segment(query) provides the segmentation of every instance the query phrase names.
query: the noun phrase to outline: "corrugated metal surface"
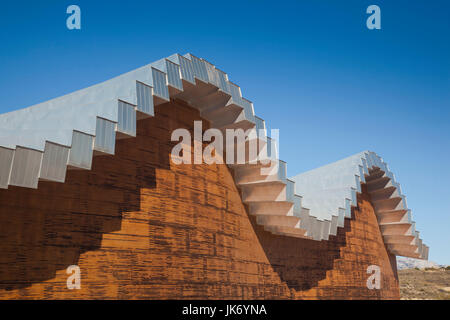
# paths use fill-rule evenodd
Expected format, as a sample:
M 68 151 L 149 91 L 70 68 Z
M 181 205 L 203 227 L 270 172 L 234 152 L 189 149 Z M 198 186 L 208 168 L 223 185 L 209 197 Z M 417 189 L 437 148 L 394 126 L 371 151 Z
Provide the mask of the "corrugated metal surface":
M 294 216 L 300 217 L 301 216 L 302 206 L 302 197 L 296 194 L 294 194 L 294 212 Z
M 64 146 L 58 145 L 50 142 L 46 142 L 42 163 L 40 174 L 40 178 L 47 180 L 55 181 L 60 182 L 64 182 L 66 174 L 68 158 L 69 154 L 69 148 Z
M 253 103 L 244 98 L 241 98 L 241 105 L 243 106 L 245 114 L 246 119 L 254 123 L 255 121 L 255 115 L 254 110 Z
M 68 165 L 79 168 L 91 170 L 93 150 L 94 137 L 90 135 L 76 131 L 73 131 L 72 144 L 69 157 Z
M 240 88 L 236 85 L 230 82 L 228 82 L 229 90 L 230 88 L 230 93 L 232 97 L 234 103 L 238 105 L 243 107 L 242 104 L 241 99 Z
M 205 64 L 202 60 L 192 55 L 190 55 L 194 71 L 194 74 L 196 78 L 205 82 L 208 82 L 208 76 Z
M 153 86 L 154 94 L 161 98 L 166 99 L 164 100 L 169 100 L 169 94 L 167 85 L 166 80 L 166 74 L 152 67 Z
M 287 179 L 287 167 L 286 162 L 279 160 L 278 166 L 279 164 L 279 169 L 278 173 L 279 175 L 279 179 L 283 181 Z M 295 190 L 291 191 L 294 193 Z
M 108 120 L 97 117 L 96 134 L 94 146 L 94 150 L 105 153 L 110 154 L 114 154 L 115 148 L 115 128 L 116 124 Z
M 181 79 L 180 68 L 177 64 L 173 63 L 170 61 L 166 60 L 167 73 L 168 83 L 171 86 L 180 90 L 183 90 L 182 82 Z
M 278 159 L 278 151 L 277 147 L 276 140 L 273 139 L 269 137 L 267 137 L 267 144 L 266 142 L 267 148 L 267 154 L 270 159 L 274 160 Z
M 17 147 L 15 153 L 11 174 L 10 185 L 32 188 L 37 188 L 43 153 L 39 151 L 34 150 L 20 147 Z
M 265 122 L 264 120 L 256 116 L 255 117 L 255 122 L 258 138 L 263 139 L 265 139 L 267 135 L 267 132 Z
M 152 88 L 140 82 L 136 82 L 137 98 L 137 110 L 144 113 L 149 115 L 154 116 L 154 107 L 152 95 Z
M 219 79 L 219 88 L 223 91 L 229 94 L 231 94 L 231 92 L 229 86 L 227 74 L 222 71 L 216 68 L 216 71 L 218 75 Z
M 11 171 L 14 154 L 14 150 L 0 147 L 0 188 L 7 188 L 8 186 Z
M 208 62 L 206 61 L 204 61 L 204 63 L 206 67 L 208 78 L 209 83 L 215 85 L 216 87 L 220 87 L 220 80 L 219 75 L 214 66 Z
M 136 136 L 136 111 L 133 105 L 131 105 L 122 101 L 119 101 L 118 106 L 118 118 L 117 131 L 118 131 L 124 134 L 132 136 Z
M 294 192 L 295 182 L 292 181 L 288 179 L 286 181 L 286 200 L 292 202 L 294 202 L 294 198 L 295 190 Z
M 179 56 L 179 60 L 180 64 L 181 72 L 182 79 L 189 82 L 193 84 L 195 84 L 194 73 L 193 66 L 191 60 L 188 59 L 182 56 Z

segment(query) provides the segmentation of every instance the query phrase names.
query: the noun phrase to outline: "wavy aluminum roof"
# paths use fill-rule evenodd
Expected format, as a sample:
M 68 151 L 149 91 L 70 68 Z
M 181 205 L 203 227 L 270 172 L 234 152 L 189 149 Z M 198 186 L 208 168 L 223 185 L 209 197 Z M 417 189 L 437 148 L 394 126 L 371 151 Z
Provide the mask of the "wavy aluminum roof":
M 265 122 L 256 116 L 251 102 L 242 97 L 240 88 L 229 80 L 227 75 L 205 60 L 189 54 L 183 55 L 175 54 L 107 81 L 24 109 L 0 115 L 0 188 L 6 188 L 10 185 L 37 189 L 40 180 L 64 182 L 67 169 L 90 169 L 93 155 L 102 154 L 114 154 L 115 139 L 136 136 L 136 120 L 154 116 L 154 106 L 167 102 L 172 98 L 182 99 L 199 110 L 202 117 L 210 121 L 213 127 L 220 128 L 265 129 Z M 278 235 L 297 237 L 319 241 L 331 241 L 329 236 L 337 234 L 337 228 L 343 227 L 346 218 L 351 218 L 351 207 L 357 205 L 357 193 L 361 192 L 361 183 L 367 184 L 386 246 L 393 254 L 428 259 L 428 247 L 422 243 L 399 185 L 386 163 L 375 152 L 365 151 L 337 162 L 298 175 L 290 179 L 286 178 L 286 163 L 278 159 L 274 142 L 264 135 L 256 137 L 267 145 L 269 164 L 249 163 L 234 166 L 235 182 L 241 188 L 243 202 L 248 203 L 249 211 L 266 230 Z M 273 167 L 277 170 L 268 174 L 264 167 Z

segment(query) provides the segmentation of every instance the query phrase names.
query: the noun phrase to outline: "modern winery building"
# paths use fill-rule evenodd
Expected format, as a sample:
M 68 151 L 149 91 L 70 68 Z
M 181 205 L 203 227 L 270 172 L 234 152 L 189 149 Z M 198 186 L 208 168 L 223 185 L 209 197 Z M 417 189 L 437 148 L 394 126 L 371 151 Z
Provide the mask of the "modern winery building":
M 176 54 L 97 85 L 24 109 L 0 115 L 0 299 L 400 299 L 395 255 L 427 259 L 428 247 L 422 243 L 398 182 L 384 160 L 373 151 L 364 151 L 332 164 L 291 177 L 286 177 L 286 163 L 280 160 L 274 140 L 266 135 L 264 120 L 256 116 L 252 102 L 242 97 L 240 88 L 228 79 L 228 75 L 207 61 L 188 54 Z M 236 164 L 174 164 L 170 154 L 176 143 L 170 138 L 174 130 L 184 128 L 193 133 L 195 121 L 202 121 L 202 129 L 258 129 L 255 139 L 265 152 L 265 161 L 247 160 Z M 80 288 L 68 289 L 69 266 L 79 266 Z M 379 285 L 375 288 L 369 286 L 371 265 L 379 271 Z

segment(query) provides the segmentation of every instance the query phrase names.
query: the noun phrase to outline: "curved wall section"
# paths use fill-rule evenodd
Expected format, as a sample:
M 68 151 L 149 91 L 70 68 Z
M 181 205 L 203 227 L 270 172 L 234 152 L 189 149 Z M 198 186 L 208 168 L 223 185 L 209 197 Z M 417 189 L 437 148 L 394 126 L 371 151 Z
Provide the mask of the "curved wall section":
M 38 190 L 12 186 L 0 192 L 0 298 L 69 299 L 161 299 L 196 298 L 301 299 L 308 298 L 367 299 L 400 298 L 394 256 L 386 250 L 370 199 L 364 184 L 358 198 L 358 206 L 352 209 L 352 215 L 329 241 L 320 241 L 274 234 L 265 230 L 247 210 L 233 179 L 233 172 L 225 165 L 173 165 L 169 157 L 173 144 L 169 142 L 172 129 L 187 128 L 193 131 L 193 120 L 201 119 L 198 111 L 180 102 L 171 102 L 155 106 L 155 117 L 137 121 L 136 138 L 116 140 L 115 155 L 95 156 L 90 170 L 68 170 L 64 184 L 48 181 L 40 181 Z M 381 290 L 369 290 L 366 285 L 368 275 L 366 271 L 369 265 L 378 265 L 381 269 Z M 81 290 L 68 290 L 66 268 L 77 264 L 81 269 Z M 206 121 L 202 128 L 209 128 Z

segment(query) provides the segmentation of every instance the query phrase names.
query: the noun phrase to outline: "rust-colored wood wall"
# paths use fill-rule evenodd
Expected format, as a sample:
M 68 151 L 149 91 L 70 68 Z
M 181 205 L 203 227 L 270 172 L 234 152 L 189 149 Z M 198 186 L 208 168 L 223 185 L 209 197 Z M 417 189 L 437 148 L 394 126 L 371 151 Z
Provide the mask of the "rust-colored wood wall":
M 12 187 L 7 190 L 0 190 L 0 299 L 128 299 L 227 298 L 269 299 L 314 298 L 328 299 L 369 298 L 400 298 L 394 256 L 389 255 L 384 246 L 369 196 L 364 193 L 359 199 L 359 206 L 337 236 L 321 242 L 273 235 L 264 231 L 246 211 L 228 168 L 224 165 L 175 165 L 170 163 L 169 156 L 172 146 L 170 135 L 173 129 L 183 127 L 193 130 L 193 121 L 200 119 L 198 112 L 178 102 L 171 102 L 157 108 L 154 118 L 139 121 L 137 138 L 117 141 L 115 156 L 101 156 L 94 159 L 92 171 L 69 171 L 66 183 L 40 182 L 37 190 Z M 371 264 L 380 265 L 382 272 L 381 290 L 368 290 L 366 268 Z M 66 268 L 71 265 L 78 265 L 81 269 L 81 290 L 68 290 Z

